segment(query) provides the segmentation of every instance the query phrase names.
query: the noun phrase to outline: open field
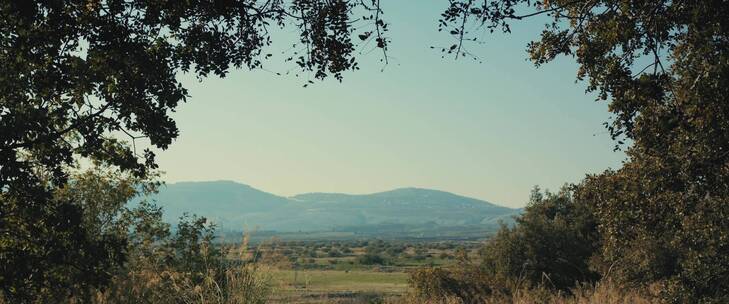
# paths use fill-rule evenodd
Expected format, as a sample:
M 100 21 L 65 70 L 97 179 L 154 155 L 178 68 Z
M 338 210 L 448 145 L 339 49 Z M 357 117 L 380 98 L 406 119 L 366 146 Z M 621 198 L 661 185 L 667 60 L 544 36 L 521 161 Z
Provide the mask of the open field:
M 260 263 L 270 266 L 268 273 L 272 281 L 275 292 L 271 301 L 275 303 L 377 303 L 402 296 L 408 289 L 409 271 L 425 266 L 444 266 L 454 263 L 460 251 L 475 257 L 478 242 L 470 243 L 446 241 L 430 242 L 387 241 L 381 240 L 357 241 L 294 241 L 273 240 L 255 245 L 248 249 L 256 253 Z
M 337 270 L 277 270 L 272 273 L 273 280 L 280 286 L 280 291 L 298 291 L 321 292 L 337 291 L 370 292 L 400 293 L 404 292 L 407 286 L 408 275 L 404 272 L 379 272 L 368 270 L 341 271 Z
M 393 298 L 404 294 L 407 288 L 408 274 L 403 272 L 378 272 L 371 270 L 356 270 L 352 271 L 332 270 L 274 270 L 271 274 L 275 287 L 275 296 L 270 300 L 275 303 L 330 303 L 345 302 L 349 303 L 358 301 L 367 302 L 373 299 Z

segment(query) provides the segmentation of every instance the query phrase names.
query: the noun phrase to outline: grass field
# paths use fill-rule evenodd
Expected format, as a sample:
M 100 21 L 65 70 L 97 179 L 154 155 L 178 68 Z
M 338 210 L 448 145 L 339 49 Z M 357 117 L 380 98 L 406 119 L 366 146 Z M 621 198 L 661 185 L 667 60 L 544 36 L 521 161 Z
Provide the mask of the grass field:
M 303 290 L 315 292 L 326 291 L 380 292 L 397 293 L 404 292 L 407 286 L 408 274 L 401 272 L 349 271 L 325 270 L 274 270 L 272 274 L 275 284 L 279 285 L 281 290 L 287 291 L 296 290 Z
M 448 265 L 456 262 L 456 256 L 465 255 L 477 257 L 478 243 L 453 242 L 449 241 L 432 242 L 386 241 L 380 240 L 320 241 L 282 241 L 274 239 L 268 242 L 258 244 L 248 249 L 253 253 L 260 264 L 271 268 L 265 272 L 271 278 L 274 290 L 272 303 L 382 303 L 386 300 L 404 295 L 408 287 L 409 271 L 423 267 Z
M 350 271 L 328 270 L 272 270 L 271 274 L 277 295 L 273 302 L 284 303 L 319 303 L 323 301 L 336 303 L 336 299 L 349 299 L 364 295 L 374 295 L 397 296 L 406 292 L 408 276 L 405 272 L 384 272 L 356 270 Z

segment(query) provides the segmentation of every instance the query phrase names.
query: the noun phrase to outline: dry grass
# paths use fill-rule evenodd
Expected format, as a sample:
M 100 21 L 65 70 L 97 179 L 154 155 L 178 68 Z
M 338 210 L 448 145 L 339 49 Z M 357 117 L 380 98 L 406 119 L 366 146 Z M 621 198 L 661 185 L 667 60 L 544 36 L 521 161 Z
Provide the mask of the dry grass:
M 247 265 L 225 270 L 223 277 L 211 271 L 204 275 L 201 280 L 192 280 L 192 274 L 167 271 L 157 272 L 147 270 L 116 279 L 109 288 L 102 292 L 98 292 L 93 303 L 103 304 L 122 303 L 201 303 L 235 304 L 240 303 L 252 304 L 257 303 L 265 303 L 271 291 L 270 279 L 254 265 Z
M 640 292 L 636 290 L 627 289 L 611 283 L 607 282 L 601 284 L 599 283 L 594 286 L 585 286 L 574 289 L 571 295 L 549 293 L 542 291 L 518 291 L 509 299 L 507 299 L 509 303 L 519 304 L 534 303 L 557 304 L 643 304 L 661 303 L 657 297 L 650 295 L 646 292 Z M 490 303 L 504 303 L 502 300 Z
M 178 303 L 191 304 L 195 303 L 204 304 L 251 304 L 266 303 L 272 291 L 271 277 L 267 268 L 259 264 L 250 262 L 251 254 L 246 250 L 248 237 L 244 235 L 243 244 L 238 249 L 228 248 L 223 254 L 232 260 L 242 261 L 238 264 L 231 264 L 221 267 L 207 267 L 195 273 L 185 273 L 157 267 L 153 265 L 142 265 L 123 275 L 117 276 L 107 289 L 96 293 L 93 303 L 99 304 L 134 303 L 154 303 L 167 304 Z
M 456 297 L 448 296 L 438 299 L 427 299 L 410 294 L 403 299 L 404 303 L 411 304 L 468 304 L 472 303 L 495 304 L 507 303 L 512 304 L 532 304 L 536 303 L 543 304 L 655 304 L 662 303 L 655 292 L 651 292 L 643 290 L 629 289 L 608 281 L 591 285 L 587 285 L 573 289 L 570 294 L 551 291 L 546 289 L 524 289 L 518 290 L 509 295 L 499 294 L 495 294 L 484 296 L 481 300 L 473 302 L 468 302 Z

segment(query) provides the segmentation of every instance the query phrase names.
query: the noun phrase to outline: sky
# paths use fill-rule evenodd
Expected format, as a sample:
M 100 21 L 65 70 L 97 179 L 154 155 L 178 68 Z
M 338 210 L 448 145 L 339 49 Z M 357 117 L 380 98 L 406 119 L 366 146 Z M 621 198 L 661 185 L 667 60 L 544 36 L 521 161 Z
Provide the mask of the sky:
M 281 63 L 284 57 L 279 50 L 291 45 L 289 40 L 274 40 L 274 58 L 265 65 L 266 70 L 236 70 L 223 79 L 212 77 L 199 82 L 193 75 L 180 74 L 179 78 L 188 89 L 191 96 L 172 116 L 180 129 L 180 136 L 167 151 L 158 152 L 158 161 L 166 182 L 221 180 L 233 180 L 275 194 L 287 196 L 308 192 L 370 193 L 405 187 L 437 189 L 477 198 L 509 207 L 524 207 L 533 186 L 556 190 L 565 183 L 579 182 L 586 174 L 619 167 L 626 155 L 613 151 L 614 144 L 602 124 L 609 119 L 606 104 L 585 93 L 585 83 L 576 82 L 576 66 L 573 58 L 560 58 L 537 69 L 527 59 L 526 44 L 540 33 L 544 19 L 515 25 L 511 35 L 484 35 L 484 44 L 467 46 L 482 62 L 464 58 L 442 57 L 442 53 L 429 47 L 451 45 L 452 37 L 437 31 L 437 20 L 446 1 L 425 1 L 417 7 L 405 1 L 383 1 L 384 17 L 390 24 L 389 65 L 379 63 L 381 54 L 365 46 L 358 55 L 362 70 L 345 73 L 343 82 L 330 79 L 303 88 L 310 75 L 294 76 L 295 66 Z

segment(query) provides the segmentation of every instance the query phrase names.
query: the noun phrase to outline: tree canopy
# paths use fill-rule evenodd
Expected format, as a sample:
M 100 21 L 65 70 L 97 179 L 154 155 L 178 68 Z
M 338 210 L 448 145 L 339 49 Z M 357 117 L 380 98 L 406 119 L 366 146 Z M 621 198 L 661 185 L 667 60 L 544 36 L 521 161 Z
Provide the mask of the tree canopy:
M 26 296 L 42 288 L 61 288 L 70 276 L 57 276 L 57 265 L 75 265 L 85 260 L 90 267 L 107 260 L 107 247 L 88 234 L 99 232 L 83 225 L 85 213 L 95 212 L 90 204 L 81 204 L 77 196 L 54 197 L 55 189 L 67 187 L 69 175 L 80 159 L 89 159 L 132 174 L 137 178 L 144 178 L 156 167 L 153 150 L 135 151 L 135 139 L 144 138 L 155 148 L 166 149 L 180 133 L 170 114 L 188 97 L 188 92 L 175 77 L 181 72 L 192 73 L 201 79 L 211 75 L 223 77 L 233 68 L 258 68 L 271 56 L 264 51 L 271 42 L 269 31 L 274 27 L 291 26 L 299 31 L 296 47 L 287 60 L 320 79 L 331 76 L 340 80 L 344 71 L 356 69 L 352 36 L 359 25 L 358 39 L 386 50 L 386 25 L 379 17 L 378 2 L 301 0 L 291 1 L 202 0 L 180 1 L 154 0 L 82 0 L 52 1 L 0 1 L 0 161 L 0 262 L 2 269 L 0 283 L 6 295 Z M 88 269 L 81 272 L 90 284 L 102 284 L 108 280 L 90 275 L 97 272 Z M 362 21 L 370 25 L 362 28 Z
M 607 100 L 613 119 L 605 125 L 617 143 L 617 148 L 625 148 L 623 141 L 628 140 L 627 157 L 624 167 L 588 177 L 576 195 L 583 201 L 592 201 L 604 243 L 601 258 L 605 260 L 602 273 L 625 281 L 644 283 L 661 282 L 669 302 L 723 302 L 729 293 L 729 260 L 724 252 L 729 252 L 729 105 L 729 17 L 729 5 L 724 1 L 621 1 L 617 0 L 583 1 L 558 0 L 554 1 L 453 1 L 445 16 L 446 25 L 468 42 L 471 33 L 464 32 L 464 24 L 470 21 L 480 23 L 489 29 L 509 30 L 509 24 L 536 15 L 549 15 L 553 21 L 544 28 L 540 38 L 528 45 L 529 56 L 538 67 L 561 55 L 573 57 L 579 65 L 576 78 L 587 81 L 588 91 L 596 92 L 599 100 Z M 451 49 L 463 50 L 461 42 Z
M 378 47 L 386 49 L 385 24 L 379 17 L 378 3 L 350 3 L 346 1 L 250 1 L 240 0 L 218 1 L 125 1 L 121 0 L 97 1 L 78 0 L 74 1 L 3 1 L 0 5 L 1 52 L 2 72 L 0 87 L 2 110 L 0 124 L 1 157 L 0 188 L 12 190 L 27 186 L 36 169 L 47 171 L 55 184 L 64 184 L 66 175 L 63 167 L 74 163 L 74 155 L 96 158 L 142 176 L 148 168 L 154 168 L 154 153 L 147 149 L 140 156 L 130 147 L 120 145 L 118 134 L 130 136 L 121 139 L 147 138 L 154 147 L 166 149 L 180 133 L 169 113 L 188 97 L 188 92 L 175 77 L 180 72 L 189 72 L 203 78 L 211 74 L 223 77 L 233 68 L 258 68 L 271 55 L 263 52 L 271 42 L 269 31 L 272 27 L 288 25 L 299 30 L 298 46 L 288 59 L 321 79 L 332 76 L 340 80 L 344 71 L 356 68 L 352 35 L 358 22 L 353 15 L 372 24 L 358 32 L 361 40 L 374 40 Z

